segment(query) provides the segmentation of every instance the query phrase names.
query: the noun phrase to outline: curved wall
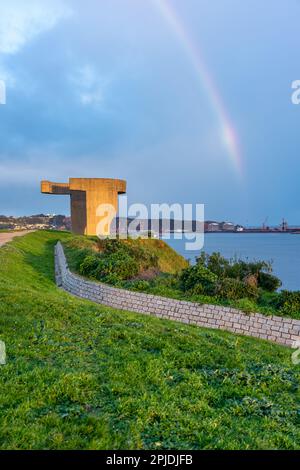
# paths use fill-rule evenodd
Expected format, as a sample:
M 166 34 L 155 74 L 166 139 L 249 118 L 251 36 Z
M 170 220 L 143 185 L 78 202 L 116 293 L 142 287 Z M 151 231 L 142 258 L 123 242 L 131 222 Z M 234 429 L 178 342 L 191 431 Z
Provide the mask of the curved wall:
M 238 309 L 213 305 L 202 305 L 192 302 L 182 301 L 111 287 L 106 284 L 90 281 L 70 272 L 67 263 L 62 245 L 59 241 L 55 247 L 55 268 L 57 285 L 72 294 L 91 301 L 118 309 L 140 313 L 208 328 L 225 330 L 234 333 L 263 339 L 291 347 L 295 341 L 300 341 L 300 321 L 276 316 L 267 316 L 257 313 L 248 315 Z

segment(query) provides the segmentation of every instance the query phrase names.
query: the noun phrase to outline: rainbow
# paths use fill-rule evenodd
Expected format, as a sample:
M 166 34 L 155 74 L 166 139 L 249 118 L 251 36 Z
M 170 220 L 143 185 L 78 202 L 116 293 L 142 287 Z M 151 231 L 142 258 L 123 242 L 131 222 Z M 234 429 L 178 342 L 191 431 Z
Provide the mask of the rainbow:
M 202 56 L 201 52 L 187 32 L 183 23 L 172 4 L 167 0 L 153 0 L 155 4 L 165 19 L 173 29 L 180 41 L 193 65 L 198 76 L 200 77 L 202 84 L 207 92 L 218 121 L 222 140 L 227 149 L 230 160 L 237 174 L 242 177 L 242 160 L 238 137 L 229 117 L 222 99 L 211 75 Z

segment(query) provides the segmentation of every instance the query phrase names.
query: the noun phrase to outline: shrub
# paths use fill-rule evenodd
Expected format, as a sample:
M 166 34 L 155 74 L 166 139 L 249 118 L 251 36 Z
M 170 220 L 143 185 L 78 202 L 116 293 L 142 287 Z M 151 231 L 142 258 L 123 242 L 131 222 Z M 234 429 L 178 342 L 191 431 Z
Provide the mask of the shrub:
M 129 240 L 109 239 L 99 240 L 98 247 L 101 252 L 106 255 L 112 255 L 116 253 L 121 253 L 126 254 L 130 256 L 135 259 L 138 263 L 140 270 L 146 270 L 153 267 L 158 267 L 158 258 L 148 246 L 144 245 L 140 239 L 136 240 L 128 239 Z
M 76 256 L 71 257 L 71 263 L 70 263 L 75 269 L 80 271 L 80 267 L 81 265 L 84 261 L 87 256 L 95 254 L 89 249 L 77 249 L 76 252 Z M 67 253 L 69 247 L 67 245 Z
M 138 261 L 140 270 L 147 270 L 151 268 L 158 268 L 158 256 L 153 253 L 150 248 L 142 244 L 140 240 L 135 240 L 134 243 L 130 243 L 130 239 L 125 245 L 128 252 L 132 257 Z
M 124 249 L 124 244 L 118 239 L 111 239 L 107 238 L 105 239 L 99 239 L 97 243 L 98 245 L 99 251 L 104 253 L 106 254 L 110 254 L 115 253 Z
M 300 291 L 289 291 L 283 290 L 285 291 L 280 292 L 279 297 L 277 303 L 277 307 L 283 315 L 294 316 L 298 316 L 298 314 L 300 318 Z
M 99 260 L 98 265 L 94 272 L 94 276 L 98 279 L 108 282 L 113 279 L 118 280 L 124 280 L 129 279 L 137 275 L 139 271 L 138 263 L 131 256 L 124 252 L 120 251 L 121 252 L 116 252 L 109 255 L 102 255 Z
M 282 283 L 280 279 L 273 275 L 269 273 L 267 273 L 260 271 L 258 274 L 258 286 L 264 290 L 268 291 L 269 292 L 274 292 L 281 287 Z
M 179 281 L 180 288 L 184 291 L 190 291 L 196 294 L 200 294 L 204 293 L 208 295 L 213 295 L 218 278 L 215 274 L 201 264 L 197 264 L 184 270 L 183 270 L 180 276 Z
M 135 240 L 105 239 L 97 240 L 97 245 L 99 252 L 93 253 L 90 249 L 86 252 L 82 253 L 78 267 L 80 273 L 114 285 L 121 285 L 122 281 L 134 278 L 140 273 L 152 270 L 158 270 L 158 258 L 151 248 L 143 244 L 141 240 Z
M 199 283 L 195 285 L 189 292 L 191 296 L 200 296 L 205 295 L 206 289 L 202 283 Z
M 92 277 L 102 281 L 116 285 L 120 281 L 128 279 L 137 275 L 139 270 L 137 261 L 123 251 L 118 252 L 113 252 L 109 255 L 104 253 L 100 254 L 88 255 L 80 265 L 80 273 L 84 275 Z
M 247 313 L 255 313 L 257 309 L 257 304 L 251 300 L 247 298 L 243 298 L 239 300 L 238 300 L 236 304 L 236 307 L 241 310 Z
M 216 252 L 215 252 L 210 255 L 206 254 L 203 251 L 200 256 L 197 259 L 197 264 L 201 265 L 205 267 L 215 274 L 220 278 L 222 277 L 226 277 L 226 275 L 227 271 L 230 266 L 230 264 L 228 260 L 223 257 L 220 253 Z
M 97 268 L 99 263 L 99 256 L 92 254 L 94 255 L 89 255 L 84 258 L 81 263 L 79 267 L 79 270 L 80 274 L 87 276 L 93 276 L 93 274 Z
M 177 275 L 164 274 L 160 274 L 150 281 L 152 286 L 156 285 L 163 286 L 167 288 L 176 289 L 180 289 L 179 280 L 179 276 Z
M 260 291 L 258 301 L 259 305 L 265 307 L 279 309 L 281 294 L 277 292 L 269 292 L 261 290 Z
M 123 288 L 123 282 L 118 275 L 119 274 L 114 273 L 110 273 L 100 279 L 102 280 L 101 281 L 119 288 Z
M 258 287 L 258 281 L 256 276 L 252 274 L 248 274 L 244 280 L 244 283 L 248 286 L 250 286 L 256 288 Z
M 191 296 L 190 295 L 189 300 L 196 302 L 203 305 L 204 304 L 209 304 L 222 305 L 227 303 L 225 302 L 220 302 L 220 300 L 219 298 L 215 296 L 199 294 L 200 295 L 195 294 Z
M 219 253 L 214 252 L 210 255 L 203 253 L 197 258 L 197 264 L 198 264 L 208 269 L 212 272 L 217 275 L 219 279 L 230 278 L 237 279 L 241 281 L 245 280 L 246 283 L 249 284 L 248 280 L 251 279 L 254 286 L 254 279 L 256 280 L 257 286 L 270 292 L 276 291 L 281 285 L 281 281 L 276 276 L 272 275 L 272 266 L 270 262 L 261 261 L 249 262 L 242 260 L 227 260 Z
M 258 289 L 252 285 L 248 285 L 242 281 L 238 279 L 226 278 L 221 280 L 218 284 L 217 289 L 217 293 L 220 298 L 231 300 L 237 300 L 246 298 L 255 300 L 258 296 Z
M 148 281 L 144 280 L 133 280 L 135 281 L 130 281 L 124 284 L 124 287 L 135 291 L 146 292 L 148 291 L 150 287 L 150 283 Z

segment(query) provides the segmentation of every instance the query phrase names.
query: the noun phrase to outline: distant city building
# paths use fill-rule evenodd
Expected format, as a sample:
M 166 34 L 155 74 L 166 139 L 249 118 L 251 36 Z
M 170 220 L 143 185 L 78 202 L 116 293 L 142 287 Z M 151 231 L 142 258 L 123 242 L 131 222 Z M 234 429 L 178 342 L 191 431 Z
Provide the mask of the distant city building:
M 0 215 L 0 229 L 5 230 L 16 230 L 45 229 L 66 230 L 70 230 L 70 218 L 63 215 L 48 216 L 43 214 L 37 214 L 39 215 L 25 216 L 21 217 L 9 216 Z
M 206 223 L 207 231 L 209 232 L 213 232 L 220 231 L 220 224 L 217 222 L 208 222 Z
M 235 225 L 233 223 L 229 222 L 222 222 L 220 225 L 220 229 L 223 231 L 235 231 Z

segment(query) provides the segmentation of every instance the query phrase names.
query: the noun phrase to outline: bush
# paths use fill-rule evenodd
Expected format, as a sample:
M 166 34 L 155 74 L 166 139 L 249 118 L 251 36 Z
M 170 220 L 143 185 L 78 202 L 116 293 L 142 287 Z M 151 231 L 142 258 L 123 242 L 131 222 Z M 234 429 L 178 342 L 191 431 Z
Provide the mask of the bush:
M 99 249 L 103 254 L 110 255 L 117 253 L 123 253 L 128 255 L 135 259 L 138 262 L 140 270 L 146 270 L 150 268 L 158 266 L 158 257 L 151 251 L 149 247 L 143 245 L 141 240 L 135 240 L 127 239 L 129 240 L 109 239 L 99 240 L 98 245 Z
M 196 302 L 203 305 L 204 304 L 224 305 L 228 304 L 225 302 L 220 302 L 220 300 L 219 298 L 215 296 L 199 294 L 200 295 L 194 294 L 191 297 L 190 295 L 188 300 L 195 302 Z
M 108 255 L 114 253 L 125 250 L 124 249 L 124 244 L 118 239 L 111 239 L 108 238 L 104 239 L 99 239 L 97 242 L 99 251 Z
M 97 244 L 99 252 L 94 252 L 90 249 L 81 253 L 80 259 L 77 265 L 80 273 L 86 276 L 92 277 L 101 281 L 121 286 L 123 281 L 134 278 L 140 273 L 152 269 L 158 269 L 158 258 L 149 247 L 142 244 L 142 241 L 138 240 L 101 239 L 97 241 Z
M 219 253 L 214 252 L 210 255 L 203 253 L 197 259 L 197 264 L 198 264 L 208 269 L 212 272 L 217 275 L 219 279 L 231 278 L 246 282 L 250 279 L 255 280 L 256 278 L 257 286 L 267 291 L 272 292 L 276 291 L 281 285 L 281 281 L 276 276 L 272 275 L 272 267 L 271 263 L 263 261 L 247 262 L 243 260 L 227 260 Z
M 139 271 L 138 263 L 131 256 L 124 252 L 121 251 L 113 253 L 108 256 L 104 254 L 100 259 L 98 265 L 95 271 L 95 276 L 97 279 L 109 282 L 109 279 L 113 279 L 124 280 L 129 279 L 137 275 Z
M 93 274 L 97 268 L 99 263 L 99 256 L 95 255 L 87 255 L 82 261 L 79 267 L 79 273 L 86 276 L 90 276 L 94 277 Z
M 274 309 L 279 309 L 280 299 L 281 294 L 277 292 L 269 292 L 261 290 L 260 291 L 258 300 L 258 304 L 261 306 Z
M 233 300 L 246 299 L 244 298 L 256 300 L 258 296 L 258 290 L 255 286 L 249 285 L 237 279 L 230 278 L 226 278 L 221 280 L 218 284 L 217 289 L 217 295 L 221 298 L 231 300 Z
M 154 286 L 162 286 L 168 288 L 177 290 L 180 289 L 179 280 L 179 276 L 177 275 L 165 274 L 165 273 L 157 276 L 153 279 L 151 281 L 151 285 Z
M 150 287 L 150 283 L 148 281 L 144 280 L 133 280 L 135 281 L 130 281 L 124 284 L 124 288 L 129 289 L 136 291 L 142 292 L 146 292 L 148 291 Z
M 237 301 L 236 306 L 239 309 L 247 313 L 255 313 L 257 310 L 257 304 L 253 301 L 247 298 L 244 298 Z
M 281 287 L 282 283 L 280 279 L 273 275 L 269 273 L 267 273 L 260 271 L 258 274 L 258 286 L 264 290 L 270 292 L 274 292 Z
M 147 270 L 151 268 L 158 268 L 158 256 L 147 246 L 142 244 L 142 240 L 133 240 L 135 241 L 129 240 L 124 243 L 124 246 L 130 256 L 131 256 L 138 261 L 140 270 Z
M 294 316 L 294 317 L 299 315 L 300 318 L 300 291 L 294 291 L 294 292 L 283 290 L 285 291 L 280 292 L 277 302 L 277 307 L 283 315 Z
M 88 255 L 84 260 L 80 266 L 80 273 L 108 283 L 116 285 L 120 281 L 131 278 L 137 275 L 139 271 L 138 263 L 133 258 L 123 251 L 118 252 L 113 252 L 109 255 L 104 253 L 102 254 Z
M 205 267 L 215 274 L 220 278 L 225 277 L 230 265 L 229 261 L 223 257 L 220 253 L 216 252 L 215 252 L 210 255 L 206 254 L 203 251 L 200 256 L 197 259 L 197 264 L 201 265 Z
M 250 274 L 242 281 L 248 286 L 250 286 L 256 288 L 258 287 L 258 281 L 256 276 L 251 274 Z
M 204 266 L 200 264 L 196 264 L 196 265 L 183 270 L 180 276 L 179 281 L 180 288 L 184 291 L 191 291 L 191 293 L 195 293 L 197 295 L 201 294 L 212 295 L 214 294 L 216 285 L 218 279 L 217 276 Z

